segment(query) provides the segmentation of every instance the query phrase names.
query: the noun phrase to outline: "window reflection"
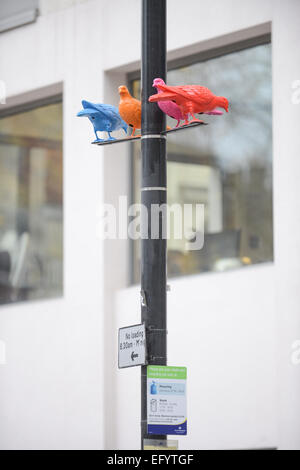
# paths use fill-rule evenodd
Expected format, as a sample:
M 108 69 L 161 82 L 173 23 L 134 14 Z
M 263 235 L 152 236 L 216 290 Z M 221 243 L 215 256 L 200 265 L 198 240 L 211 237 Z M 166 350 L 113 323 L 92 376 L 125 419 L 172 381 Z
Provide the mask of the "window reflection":
M 205 235 L 204 248 L 200 251 L 186 251 L 184 242 L 174 239 L 168 240 L 168 273 L 170 277 L 209 271 L 220 271 L 273 260 L 272 177 L 272 98 L 271 75 L 271 44 L 265 44 L 169 71 L 167 83 L 171 85 L 186 84 L 201 84 L 207 86 L 217 95 L 226 96 L 230 103 L 230 112 L 223 116 L 202 116 L 210 125 L 168 135 L 168 204 L 205 203 Z M 134 165 L 134 199 L 139 201 L 140 157 L 140 145 L 135 142 L 133 151 Z M 139 282 L 139 244 L 135 241 L 133 261 L 134 281 Z M 139 96 L 140 81 L 134 80 L 133 85 L 134 96 Z M 168 117 L 168 125 L 174 126 L 175 121 Z
M 63 228 L 62 216 L 63 209 L 62 189 L 63 185 L 62 156 L 62 103 L 56 103 L 6 117 L 0 119 L 0 304 L 17 301 L 58 296 L 62 294 Z

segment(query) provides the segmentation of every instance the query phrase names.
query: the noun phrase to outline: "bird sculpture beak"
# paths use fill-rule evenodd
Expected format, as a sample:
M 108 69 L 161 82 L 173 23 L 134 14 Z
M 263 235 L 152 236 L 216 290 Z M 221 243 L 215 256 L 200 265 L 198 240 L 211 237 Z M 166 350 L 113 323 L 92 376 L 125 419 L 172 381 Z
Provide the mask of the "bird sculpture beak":
M 87 108 L 86 108 L 82 110 L 77 113 L 77 117 L 84 117 L 88 116 L 93 113 L 95 112 L 95 110 Z

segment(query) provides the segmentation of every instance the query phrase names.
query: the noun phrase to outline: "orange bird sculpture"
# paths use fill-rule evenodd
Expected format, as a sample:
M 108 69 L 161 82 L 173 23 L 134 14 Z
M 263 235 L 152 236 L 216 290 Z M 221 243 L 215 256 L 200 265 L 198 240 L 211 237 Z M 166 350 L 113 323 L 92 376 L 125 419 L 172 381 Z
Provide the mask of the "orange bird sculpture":
M 141 106 L 141 101 L 138 100 L 132 97 L 128 90 L 126 86 L 120 86 L 118 89 L 120 95 L 119 110 L 120 115 L 125 122 L 133 129 L 131 136 L 133 136 L 136 130 L 137 129 L 141 129 L 141 113 L 142 115 Z
M 160 84 L 156 86 L 162 91 L 149 97 L 149 102 L 170 101 L 174 101 L 179 107 L 185 119 L 184 125 L 187 125 L 192 122 L 201 122 L 200 120 L 195 118 L 195 114 L 200 113 L 208 113 L 218 107 L 223 108 L 227 113 L 229 104 L 227 99 L 224 97 L 214 95 L 208 88 L 202 86 L 196 85 L 172 86 Z M 194 119 L 189 122 L 189 115 Z M 124 117 L 122 116 L 125 121 Z

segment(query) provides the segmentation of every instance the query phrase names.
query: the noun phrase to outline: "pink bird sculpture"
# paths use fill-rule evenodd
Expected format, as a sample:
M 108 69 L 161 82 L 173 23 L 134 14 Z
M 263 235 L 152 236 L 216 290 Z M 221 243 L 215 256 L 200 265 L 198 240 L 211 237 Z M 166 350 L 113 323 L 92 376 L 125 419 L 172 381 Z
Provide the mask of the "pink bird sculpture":
M 160 91 L 160 92 L 149 97 L 149 102 L 166 102 L 173 101 L 179 107 L 184 119 L 184 125 L 189 125 L 189 116 L 190 114 L 195 122 L 199 122 L 199 119 L 195 119 L 195 114 L 214 112 L 216 107 L 220 107 L 225 109 L 228 113 L 228 100 L 224 97 L 214 95 L 208 88 L 202 86 L 196 85 L 172 86 L 168 86 L 164 84 L 156 82 L 156 86 Z
M 180 121 L 185 119 L 178 105 L 173 101 L 158 101 L 157 103 L 160 109 L 166 114 L 170 117 L 178 121 L 175 127 L 176 128 L 180 125 Z M 162 89 L 159 87 L 166 85 L 164 81 L 160 78 L 156 78 L 153 82 L 153 87 L 156 88 L 158 94 L 162 93 Z M 210 111 L 204 114 L 213 115 L 222 115 L 223 113 L 222 111 L 215 109 L 211 111 Z
M 184 117 L 178 105 L 173 101 L 158 101 L 157 103 L 162 112 L 163 112 L 173 119 L 177 120 L 177 123 L 175 127 L 177 127 L 180 125 L 180 121 L 184 119 Z M 162 93 L 162 90 L 160 89 L 160 85 L 165 85 L 165 83 L 162 79 L 158 78 L 156 78 L 153 82 L 153 87 L 156 88 L 158 94 Z

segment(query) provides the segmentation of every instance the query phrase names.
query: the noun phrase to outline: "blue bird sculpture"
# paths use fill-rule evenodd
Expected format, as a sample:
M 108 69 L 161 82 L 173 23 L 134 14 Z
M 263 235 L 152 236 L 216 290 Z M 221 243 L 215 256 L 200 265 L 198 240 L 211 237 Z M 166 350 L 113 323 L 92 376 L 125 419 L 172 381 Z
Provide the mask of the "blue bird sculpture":
M 98 131 L 107 131 L 109 138 L 106 140 L 117 140 L 111 136 L 111 132 L 122 128 L 127 134 L 128 125 L 123 120 L 120 115 L 118 109 L 114 106 L 106 104 L 94 104 L 90 102 L 83 100 L 82 103 L 83 109 L 76 116 L 80 117 L 84 116 L 88 118 L 93 125 L 96 138 L 95 142 L 100 142 L 106 139 L 100 139 L 97 134 Z

